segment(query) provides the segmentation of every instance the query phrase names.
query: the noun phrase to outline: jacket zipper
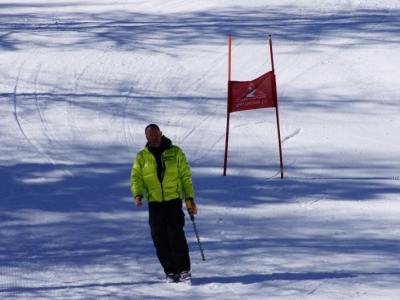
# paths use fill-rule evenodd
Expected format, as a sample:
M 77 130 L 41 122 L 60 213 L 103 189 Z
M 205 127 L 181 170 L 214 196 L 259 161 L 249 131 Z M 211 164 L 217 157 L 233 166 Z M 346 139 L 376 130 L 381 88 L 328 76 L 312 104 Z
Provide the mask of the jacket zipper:
M 165 171 L 165 165 L 163 157 L 164 157 L 164 152 L 161 156 L 162 169 L 161 176 L 161 183 L 160 181 L 161 186 L 162 196 L 162 200 L 165 201 L 164 193 L 163 182 L 164 175 Z

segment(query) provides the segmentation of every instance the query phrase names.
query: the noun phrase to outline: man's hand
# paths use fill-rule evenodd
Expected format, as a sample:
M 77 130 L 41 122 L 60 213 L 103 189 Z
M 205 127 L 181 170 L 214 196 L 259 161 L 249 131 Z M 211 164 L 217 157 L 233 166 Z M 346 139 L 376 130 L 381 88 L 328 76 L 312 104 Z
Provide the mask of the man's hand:
M 193 199 L 187 199 L 185 202 L 188 213 L 191 215 L 197 214 L 198 210 L 197 211 L 197 207 Z
M 135 199 L 135 205 L 139 207 L 143 206 L 142 205 L 142 197 L 140 196 L 136 196 Z

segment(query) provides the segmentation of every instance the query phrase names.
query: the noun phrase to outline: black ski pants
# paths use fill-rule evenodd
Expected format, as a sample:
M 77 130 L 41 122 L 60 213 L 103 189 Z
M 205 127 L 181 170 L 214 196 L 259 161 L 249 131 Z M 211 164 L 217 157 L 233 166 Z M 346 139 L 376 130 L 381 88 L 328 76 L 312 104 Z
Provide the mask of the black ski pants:
M 159 202 L 149 202 L 149 223 L 153 242 L 156 249 L 157 256 L 164 270 L 165 274 L 177 274 L 185 271 L 189 271 L 191 267 L 189 253 L 189 249 L 183 228 L 185 224 L 185 217 L 182 208 L 182 199 L 176 199 L 172 200 Z

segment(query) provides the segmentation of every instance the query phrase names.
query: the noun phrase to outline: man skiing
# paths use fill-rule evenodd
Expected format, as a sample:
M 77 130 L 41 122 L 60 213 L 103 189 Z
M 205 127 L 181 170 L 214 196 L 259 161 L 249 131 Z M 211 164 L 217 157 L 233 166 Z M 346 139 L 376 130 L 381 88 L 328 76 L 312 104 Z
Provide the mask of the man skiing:
M 189 213 L 196 214 L 197 208 L 194 202 L 194 191 L 190 167 L 182 150 L 178 147 L 172 144 L 171 140 L 164 136 L 156 124 L 150 124 L 144 129 L 147 141 L 145 148 L 138 153 L 133 164 L 131 175 L 131 190 L 137 207 L 142 206 L 142 199 L 146 196 L 149 212 L 149 223 L 151 231 L 151 236 L 156 250 L 157 256 L 164 270 L 168 282 L 186 281 L 191 279 L 191 266 L 188 246 L 183 227 L 185 223 L 184 213 L 182 209 L 182 200 L 186 200 Z

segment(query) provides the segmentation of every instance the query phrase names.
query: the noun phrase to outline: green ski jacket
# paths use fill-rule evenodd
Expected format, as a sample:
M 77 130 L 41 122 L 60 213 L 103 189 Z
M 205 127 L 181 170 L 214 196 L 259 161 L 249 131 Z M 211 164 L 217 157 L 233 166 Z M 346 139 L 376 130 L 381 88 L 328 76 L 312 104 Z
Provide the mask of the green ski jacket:
M 190 198 L 194 199 L 194 190 L 191 175 L 190 167 L 182 150 L 171 143 L 169 149 L 165 150 L 161 157 L 162 167 L 161 182 L 157 175 L 157 165 L 155 157 L 149 150 L 147 145 L 143 150 L 138 153 L 133 164 L 131 175 L 131 191 L 133 196 L 142 195 L 146 198 L 147 202 L 158 202 L 176 199 L 186 199 Z

